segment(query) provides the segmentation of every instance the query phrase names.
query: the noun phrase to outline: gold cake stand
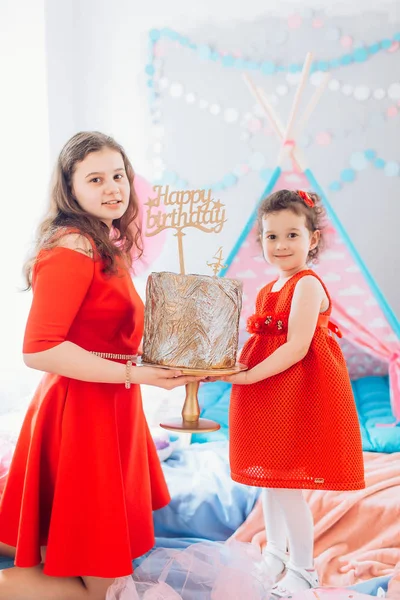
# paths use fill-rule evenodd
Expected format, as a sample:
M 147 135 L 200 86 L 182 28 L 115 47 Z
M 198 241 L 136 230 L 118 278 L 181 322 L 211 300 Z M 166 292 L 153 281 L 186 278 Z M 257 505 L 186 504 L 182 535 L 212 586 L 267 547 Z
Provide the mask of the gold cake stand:
M 210 419 L 200 418 L 200 409 L 198 399 L 199 382 L 191 382 L 186 385 L 186 395 L 181 415 L 182 417 L 173 418 L 160 424 L 161 428 L 176 432 L 181 432 L 194 433 L 203 432 L 203 433 L 216 431 L 220 428 L 220 424 Z M 174 367 L 169 367 L 157 364 L 148 363 L 141 361 L 141 365 L 171 370 L 178 370 L 185 375 L 205 377 L 209 377 L 228 376 L 247 370 L 248 366 L 238 363 L 230 369 L 197 369 Z

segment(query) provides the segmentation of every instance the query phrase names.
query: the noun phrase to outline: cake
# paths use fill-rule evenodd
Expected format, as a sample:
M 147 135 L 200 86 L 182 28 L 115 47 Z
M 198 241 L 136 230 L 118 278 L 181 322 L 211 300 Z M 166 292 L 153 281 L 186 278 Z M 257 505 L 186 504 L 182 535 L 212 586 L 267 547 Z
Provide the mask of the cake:
M 147 282 L 144 333 L 142 362 L 171 367 L 201 369 L 229 369 L 235 365 L 238 346 L 239 319 L 242 305 L 242 283 L 237 280 L 199 275 L 183 275 L 166 272 L 151 273 Z

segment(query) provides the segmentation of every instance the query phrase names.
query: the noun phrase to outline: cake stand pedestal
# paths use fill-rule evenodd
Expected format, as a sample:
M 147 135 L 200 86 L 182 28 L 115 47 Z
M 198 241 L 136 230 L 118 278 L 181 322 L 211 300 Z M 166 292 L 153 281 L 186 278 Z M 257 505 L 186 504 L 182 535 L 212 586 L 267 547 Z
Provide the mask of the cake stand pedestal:
M 200 409 L 198 399 L 199 382 L 191 382 L 186 385 L 186 395 L 181 415 L 181 418 L 173 418 L 160 424 L 161 427 L 167 430 L 178 432 L 196 433 L 197 432 L 203 433 L 216 431 L 221 428 L 219 423 L 209 419 L 200 418 Z M 142 362 L 141 365 L 168 369 L 179 370 L 182 374 L 200 377 L 210 377 L 227 376 L 235 374 L 247 369 L 246 365 L 238 363 L 233 367 L 229 369 L 196 369 L 173 367 L 169 367 Z

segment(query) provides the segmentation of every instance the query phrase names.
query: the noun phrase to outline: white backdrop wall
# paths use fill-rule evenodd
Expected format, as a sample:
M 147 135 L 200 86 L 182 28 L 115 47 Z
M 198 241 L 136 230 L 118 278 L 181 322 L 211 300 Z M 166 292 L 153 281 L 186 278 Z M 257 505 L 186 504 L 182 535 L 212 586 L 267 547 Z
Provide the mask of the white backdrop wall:
M 151 131 L 145 84 L 144 68 L 148 59 L 148 34 L 151 29 L 161 27 L 180 29 L 194 28 L 209 23 L 231 28 L 232 20 L 252 21 L 262 16 L 289 14 L 304 7 L 325 8 L 331 15 L 362 14 L 376 10 L 376 0 L 349 0 L 338 2 L 323 0 L 296 0 L 289 2 L 278 0 L 206 0 L 188 3 L 183 0 L 149 0 L 142 4 L 135 0 L 45 0 L 46 14 L 46 35 L 50 121 L 51 158 L 55 157 L 63 143 L 78 129 L 98 128 L 113 133 L 126 147 L 137 171 L 150 178 L 153 174 L 148 153 Z M 400 6 L 397 0 L 382 0 L 379 4 L 380 9 L 386 12 L 389 20 L 398 20 L 400 13 Z M 240 41 L 240 26 L 236 33 Z
M 1 198 L 3 222 L 0 238 L 1 276 L 0 343 L 0 412 L 17 407 L 22 398 L 30 393 L 39 375 L 24 366 L 21 351 L 23 334 L 27 312 L 30 304 L 30 293 L 18 291 L 24 286 L 21 271 L 40 214 L 43 209 L 49 176 L 49 151 L 44 16 L 44 0 L 1 0 L 0 5 L 0 78 L 1 84 L 0 107 L 0 152 Z

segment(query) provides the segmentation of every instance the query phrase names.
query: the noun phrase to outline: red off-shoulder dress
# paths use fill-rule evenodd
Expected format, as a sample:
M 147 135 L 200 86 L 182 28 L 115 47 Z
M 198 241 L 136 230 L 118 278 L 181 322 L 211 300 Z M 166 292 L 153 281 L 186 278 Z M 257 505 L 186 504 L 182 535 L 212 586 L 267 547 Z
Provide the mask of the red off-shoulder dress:
M 132 559 L 141 555 L 154 546 L 152 510 L 162 508 L 170 499 L 158 457 L 143 412 L 140 389 L 137 384 L 126 390 L 124 384 L 91 383 L 53 374 L 45 374 L 33 398 L 24 421 L 0 506 L 0 540 L 16 548 L 15 565 L 28 568 L 41 562 L 40 546 L 47 546 L 44 573 L 55 576 L 82 576 L 118 577 L 132 573 Z M 143 305 L 134 287 L 129 273 L 121 267 L 117 274 L 111 276 L 103 274 L 101 260 L 92 258 L 72 249 L 56 247 L 40 254 L 33 273 L 33 300 L 27 324 L 23 352 L 30 353 L 45 351 L 65 341 L 70 341 L 89 351 L 131 355 L 136 354 L 143 332 Z

